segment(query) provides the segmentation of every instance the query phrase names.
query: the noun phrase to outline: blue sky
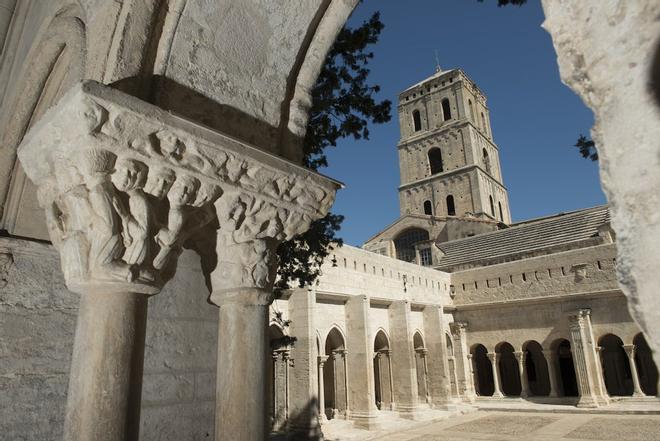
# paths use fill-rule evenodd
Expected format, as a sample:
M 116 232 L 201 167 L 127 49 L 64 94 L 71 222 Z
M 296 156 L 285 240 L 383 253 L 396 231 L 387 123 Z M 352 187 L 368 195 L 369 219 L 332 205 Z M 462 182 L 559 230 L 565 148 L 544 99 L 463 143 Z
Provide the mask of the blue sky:
M 512 215 L 515 221 L 602 204 L 606 201 L 599 184 L 597 164 L 582 158 L 573 146 L 580 133 L 588 134 L 593 122 L 592 113 L 570 89 L 561 83 L 551 38 L 541 27 L 543 15 L 539 0 L 531 0 L 526 6 L 497 8 L 495 0 L 480 3 L 474 0 L 365 0 L 356 10 L 348 22 L 354 26 L 369 18 L 378 9 L 385 27 L 373 52 L 370 81 L 381 86 L 380 97 L 392 100 L 394 113 L 390 123 L 370 127 L 370 141 L 341 140 L 336 149 L 327 150 L 329 167 L 320 171 L 344 182 L 348 187 L 339 193 L 332 211 L 346 216 L 340 235 L 349 244 L 358 246 L 399 217 L 398 197 L 399 173 L 396 147 L 399 137 L 398 118 L 396 114 L 397 95 L 402 90 L 434 73 L 436 50 L 443 70 L 461 67 L 478 85 L 488 98 L 494 140 L 499 147 L 505 185 L 509 192 Z

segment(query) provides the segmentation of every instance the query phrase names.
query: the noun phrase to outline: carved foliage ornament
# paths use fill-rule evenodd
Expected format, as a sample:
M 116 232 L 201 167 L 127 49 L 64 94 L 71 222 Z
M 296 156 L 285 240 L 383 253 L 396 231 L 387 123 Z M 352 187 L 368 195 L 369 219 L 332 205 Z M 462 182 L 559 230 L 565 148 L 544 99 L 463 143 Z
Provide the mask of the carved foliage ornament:
M 87 81 L 72 89 L 28 134 L 19 149 L 19 157 L 30 179 L 37 185 L 40 204 L 44 209 L 51 239 L 60 252 L 65 279 L 69 288 L 80 292 L 92 285 L 95 289 L 122 290 L 155 294 L 173 271 L 184 241 L 198 229 L 217 219 L 220 227 L 218 250 L 272 248 L 266 243 L 285 240 L 306 230 L 311 222 L 327 213 L 339 184 L 279 158 L 170 114 L 126 94 L 94 82 Z M 262 268 L 266 251 L 262 250 L 251 257 L 220 259 L 235 262 L 241 269 L 226 268 L 227 273 L 240 273 L 236 278 L 262 282 L 258 286 L 266 286 L 272 269 Z

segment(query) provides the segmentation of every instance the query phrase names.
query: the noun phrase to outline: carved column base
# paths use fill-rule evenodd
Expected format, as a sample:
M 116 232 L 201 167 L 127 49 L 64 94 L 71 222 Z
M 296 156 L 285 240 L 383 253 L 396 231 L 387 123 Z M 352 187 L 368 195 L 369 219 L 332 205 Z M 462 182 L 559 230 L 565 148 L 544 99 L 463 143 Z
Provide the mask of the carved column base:
M 64 441 L 137 441 L 139 437 L 139 419 L 147 309 L 147 296 L 131 293 L 109 293 L 99 290 L 91 290 L 81 296 L 80 306 L 74 344 L 64 432 Z

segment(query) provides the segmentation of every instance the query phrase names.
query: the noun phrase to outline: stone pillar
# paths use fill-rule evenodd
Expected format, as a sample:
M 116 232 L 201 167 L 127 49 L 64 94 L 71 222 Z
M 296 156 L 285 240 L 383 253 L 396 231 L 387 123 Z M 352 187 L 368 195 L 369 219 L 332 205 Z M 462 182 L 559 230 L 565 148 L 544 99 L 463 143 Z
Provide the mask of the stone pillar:
M 288 430 L 296 436 L 303 438 L 311 433 L 318 432 L 318 417 L 324 418 L 324 414 L 316 414 L 322 405 L 322 391 L 319 387 L 324 380 L 317 375 L 322 371 L 319 355 L 316 348 L 316 328 L 314 322 L 314 315 L 316 300 L 316 293 L 313 289 L 295 288 L 288 299 L 288 305 L 290 324 L 290 334 L 296 337 L 296 342 L 291 348 L 291 357 L 296 361 L 290 369 L 289 402 L 289 415 Z M 317 399 L 319 401 L 318 406 L 312 405 Z
M 470 388 L 470 394 L 472 397 L 476 397 L 476 388 L 475 386 L 476 382 L 474 368 L 474 364 L 473 355 L 471 354 L 467 354 L 468 364 L 469 368 Z
M 451 329 L 453 336 L 455 361 L 457 373 L 457 387 L 459 395 L 464 397 L 471 401 L 475 400 L 476 394 L 472 395 L 472 391 L 474 390 L 473 379 L 470 373 L 470 364 L 468 360 L 469 349 L 467 343 L 467 322 L 455 322 L 451 324 Z
M 430 398 L 430 403 L 433 408 L 444 408 L 450 401 L 450 373 L 448 364 L 446 343 L 445 324 L 445 318 L 442 306 L 430 305 L 424 308 L 423 313 L 425 345 L 427 349 L 428 373 L 428 391 Z
M 494 385 L 494 389 L 493 398 L 503 398 L 504 396 L 501 390 L 500 370 L 498 365 L 499 363 L 499 354 L 490 352 L 486 354 L 491 363 L 493 374 Z
M 521 391 L 520 398 L 527 398 L 529 395 L 529 390 L 528 377 L 526 367 L 526 351 L 515 351 L 514 354 L 516 358 L 518 363 L 519 371 L 521 386 Z
M 638 372 L 635 361 L 635 355 L 636 349 L 635 345 L 631 344 L 632 345 L 622 345 L 628 357 L 629 364 L 633 382 L 634 389 L 633 394 L 634 397 L 641 397 L 647 395 L 642 391 L 639 380 Z
M 392 367 L 392 353 L 391 349 L 386 351 L 387 375 L 389 388 L 389 392 L 390 410 L 395 410 L 394 393 L 394 383 Z
M 81 296 L 71 366 L 63 437 L 68 441 L 121 441 L 138 439 L 145 331 L 147 314 L 147 297 L 157 293 L 174 274 L 183 242 L 209 224 L 214 218 L 213 203 L 221 194 L 220 179 L 206 176 L 189 163 L 178 138 L 169 129 L 182 133 L 194 126 L 120 91 L 92 82 L 84 82 L 70 90 L 32 129 L 20 146 L 19 155 L 24 170 L 36 186 L 52 243 L 58 249 L 66 286 Z M 199 151 L 209 147 L 209 143 L 196 138 Z
M 430 400 L 428 386 L 428 366 L 426 357 L 428 352 L 427 348 L 415 348 L 416 360 L 416 367 L 418 382 L 418 387 L 419 397 L 422 397 L 425 403 L 430 403 Z
M 602 389 L 604 396 L 605 394 L 609 402 L 609 394 L 606 387 L 604 375 L 603 351 L 603 347 L 602 346 L 595 347 L 596 353 L 596 357 L 598 364 L 598 374 L 600 385 L 601 391 Z
M 415 417 L 418 405 L 417 377 L 415 368 L 414 352 L 410 322 L 410 303 L 406 300 L 393 302 L 389 308 L 389 317 L 392 357 L 390 361 L 392 366 L 393 375 L 396 380 L 394 384 L 394 394 L 393 398 L 402 417 L 411 419 Z
M 332 352 L 331 358 L 333 363 L 334 375 L 335 409 L 335 415 L 341 415 L 346 416 L 347 412 L 347 381 L 345 357 L 343 350 L 337 350 Z
M 377 390 L 380 394 L 379 399 L 377 402 L 377 406 L 381 410 L 383 409 L 386 402 L 384 395 L 385 395 L 385 380 L 386 376 L 384 372 L 385 367 L 383 361 L 385 353 L 381 351 L 375 353 L 374 357 L 374 361 L 375 365 L 378 369 L 378 377 L 374 380 L 378 382 L 378 386 Z M 387 383 L 387 389 L 389 389 L 389 380 Z
M 590 311 L 582 308 L 569 316 L 569 326 L 571 337 L 571 347 L 580 397 L 577 406 L 580 407 L 598 407 L 598 402 L 596 396 L 596 387 L 599 386 L 594 357 L 595 351 L 593 348 L 593 343 L 589 337 L 590 319 Z
M 181 118 L 113 88 L 89 81 L 72 88 L 42 119 L 25 138 L 17 153 L 27 174 L 38 188 L 40 203 L 44 209 L 52 242 L 59 249 L 65 281 L 71 290 L 89 298 L 83 300 L 73 356 L 65 431 L 68 440 L 124 441 L 137 439 L 146 300 L 134 298 L 155 294 L 176 271 L 176 261 L 185 240 L 206 230 L 203 240 L 194 241 L 200 248 L 214 242 L 210 231 L 219 225 L 213 258 L 209 259 L 209 266 L 216 265 L 210 277 L 212 286 L 211 302 L 219 307 L 218 370 L 216 404 L 216 440 L 231 434 L 233 441 L 265 440 L 267 423 L 266 374 L 268 306 L 271 302 L 276 263 L 273 255 L 277 244 L 307 230 L 312 221 L 327 214 L 339 184 L 295 164 Z M 116 296 L 111 302 L 102 296 Z
M 557 374 L 559 371 L 557 368 L 556 350 L 547 349 L 543 349 L 542 352 L 546 361 L 548 369 L 548 373 L 550 385 L 550 392 L 549 397 L 554 398 L 564 395 L 559 382 Z
M 347 371 L 349 375 L 349 392 L 351 407 L 350 418 L 354 421 L 356 426 L 367 429 L 373 429 L 377 427 L 376 419 L 377 415 L 377 409 L 375 403 L 375 390 L 373 362 L 373 348 L 369 333 L 369 299 L 365 296 L 354 296 L 349 298 L 346 304 L 347 345 L 350 349 L 347 361 Z
M 318 383 L 319 415 L 321 423 L 327 422 L 327 417 L 325 408 L 324 379 L 324 366 L 329 357 L 326 356 L 318 356 Z

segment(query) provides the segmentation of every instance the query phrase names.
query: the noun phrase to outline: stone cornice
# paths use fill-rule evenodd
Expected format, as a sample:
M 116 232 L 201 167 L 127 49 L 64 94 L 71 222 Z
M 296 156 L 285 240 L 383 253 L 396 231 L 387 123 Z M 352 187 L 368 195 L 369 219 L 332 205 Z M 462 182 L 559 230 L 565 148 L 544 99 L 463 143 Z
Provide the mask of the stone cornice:
M 53 173 L 52 166 L 57 154 L 70 153 L 72 148 L 101 148 L 122 156 L 161 166 L 185 169 L 187 173 L 216 185 L 222 185 L 225 192 L 233 188 L 312 215 L 325 214 L 334 201 L 334 193 L 342 184 L 277 156 L 163 110 L 144 101 L 94 81 L 84 81 L 67 93 L 55 107 L 51 108 L 26 136 L 19 150 L 20 161 L 32 163 L 26 172 L 32 181 L 39 185 Z
M 501 188 L 502 190 L 507 191 L 507 188 L 478 164 L 469 164 L 462 167 L 444 172 L 425 177 L 421 179 L 404 184 L 398 187 L 399 192 L 403 191 L 425 184 L 433 182 L 433 181 L 446 179 L 461 174 L 469 173 L 474 170 L 480 171 L 486 176 L 491 179 L 493 183 Z
M 458 312 L 483 309 L 512 308 L 523 306 L 532 305 L 561 302 L 566 302 L 572 300 L 584 300 L 600 298 L 617 297 L 617 296 L 624 297 L 624 295 L 618 288 L 613 290 L 596 291 L 573 293 L 569 294 L 532 297 L 528 298 L 510 299 L 499 301 L 464 304 L 455 304 L 450 307 L 445 307 L 445 311 Z

